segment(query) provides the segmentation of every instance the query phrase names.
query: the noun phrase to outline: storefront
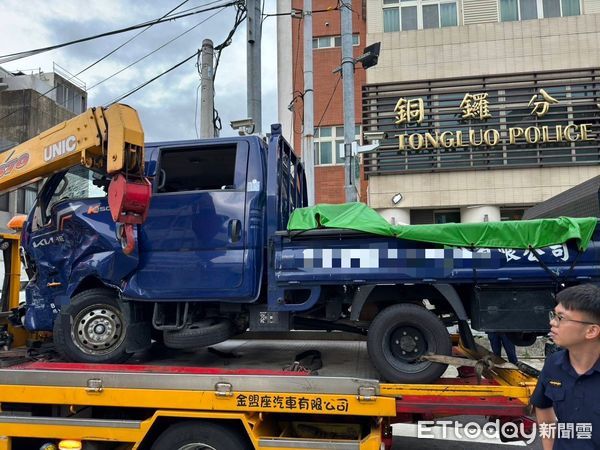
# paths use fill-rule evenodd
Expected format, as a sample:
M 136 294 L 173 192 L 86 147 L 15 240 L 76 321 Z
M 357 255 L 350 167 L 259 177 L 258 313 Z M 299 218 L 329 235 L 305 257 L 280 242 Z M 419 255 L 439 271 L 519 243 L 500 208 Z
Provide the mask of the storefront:
M 364 155 L 365 174 L 369 181 L 369 203 L 391 221 L 408 223 L 465 222 L 519 219 L 525 209 L 574 185 L 600 174 L 600 68 L 591 69 L 544 71 L 504 75 L 474 76 L 416 81 L 367 84 L 363 89 L 363 132 L 385 132 L 378 151 Z

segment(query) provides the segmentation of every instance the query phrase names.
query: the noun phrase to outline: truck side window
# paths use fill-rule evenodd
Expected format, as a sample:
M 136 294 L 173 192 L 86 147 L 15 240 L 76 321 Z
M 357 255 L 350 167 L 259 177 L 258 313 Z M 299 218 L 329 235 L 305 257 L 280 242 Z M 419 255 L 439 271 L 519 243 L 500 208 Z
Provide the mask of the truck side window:
M 202 148 L 166 150 L 161 153 L 160 168 L 160 181 L 158 189 L 158 193 L 206 190 L 217 190 L 236 189 L 235 182 L 235 175 L 237 147 L 234 145 L 214 146 Z
M 93 198 L 101 198 L 107 196 L 107 189 L 108 181 L 103 179 L 97 174 L 82 166 L 75 166 L 67 171 L 62 179 L 58 184 L 44 210 L 44 219 L 47 223 L 51 214 L 52 207 L 59 202 L 66 200 Z

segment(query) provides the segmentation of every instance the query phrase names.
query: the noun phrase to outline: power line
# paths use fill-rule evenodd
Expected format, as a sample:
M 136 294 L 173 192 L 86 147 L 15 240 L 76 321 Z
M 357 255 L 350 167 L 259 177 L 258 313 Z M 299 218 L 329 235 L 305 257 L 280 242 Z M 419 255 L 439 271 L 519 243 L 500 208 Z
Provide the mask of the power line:
M 138 91 L 144 87 L 177 68 L 189 61 L 193 58 L 197 56 L 198 50 L 191 55 L 173 66 L 147 81 L 141 84 L 135 88 L 125 94 L 121 95 L 122 96 L 116 98 L 104 106 L 106 108 L 114 104 L 119 102 Z
M 244 6 L 239 1 L 234 3 L 237 7 L 236 19 L 232 29 L 222 43 L 213 49 L 218 50 L 217 62 L 213 74 L 213 80 L 215 79 L 218 63 L 223 49 L 232 43 L 232 38 L 240 24 L 242 23 L 246 16 L 245 14 L 246 10 Z M 193 58 L 198 56 L 201 50 L 198 50 L 191 55 L 160 74 L 145 82 L 123 95 L 113 100 L 104 107 L 108 107 L 123 100 L 159 78 L 179 67 Z M 220 7 L 223 8 L 225 4 Z M 217 118 L 214 120 L 221 120 Z
M 211 15 L 185 31 L 181 33 L 145 55 L 114 73 L 100 81 L 96 83 L 87 89 L 88 91 L 93 89 L 103 83 L 109 80 L 143 60 L 148 57 L 157 52 L 163 48 L 186 34 L 190 32 L 202 24 L 214 17 L 218 14 L 225 10 L 225 6 Z
M 80 71 L 71 78 L 76 77 L 115 53 L 120 49 L 135 39 L 153 26 L 156 22 L 149 25 L 138 33 L 118 46 L 114 49 L 93 63 L 89 65 Z M 157 20 L 163 19 L 169 15 L 189 1 L 190 0 L 185 0 L 174 8 L 170 10 L 159 19 Z
M 216 75 L 220 60 L 222 50 L 228 46 L 232 44 L 232 38 L 240 24 L 245 20 L 247 15 L 247 11 L 243 3 L 237 3 L 237 10 L 233 28 L 232 29 L 222 43 L 214 47 L 214 51 L 217 52 L 215 66 L 213 72 L 213 82 L 216 78 Z
M 238 3 L 236 6 L 237 9 L 234 24 L 228 35 L 222 43 L 213 48 L 213 52 L 217 52 L 214 70 L 213 71 L 213 86 L 215 81 L 218 67 L 223 49 L 230 45 L 231 45 L 233 36 L 239 26 L 247 18 L 247 9 L 243 3 Z M 221 119 L 218 110 L 213 106 L 213 123 L 214 127 L 217 131 L 217 136 L 222 127 Z
M 240 3 L 240 0 L 235 0 L 221 5 L 213 6 L 196 11 L 175 15 L 165 17 L 120 29 L 91 36 L 51 46 L 30 50 L 4 55 L 0 55 L 0 64 L 39 54 L 45 52 L 71 45 L 126 32 L 169 21 L 173 21 L 182 18 L 216 9 L 235 5 Z
M 338 78 L 331 95 L 329 99 L 321 117 L 316 127 L 317 128 L 319 128 L 328 109 L 330 105 L 335 93 L 340 81 L 342 77 L 341 78 L 341 74 Z
M 222 6 L 218 11 L 189 29 L 175 37 L 156 49 L 116 72 L 87 89 L 88 91 L 105 82 L 141 61 L 192 30 L 224 10 L 226 6 Z M 123 43 L 107 54 L 69 78 L 68 81 L 78 76 L 111 55 L 146 31 L 156 23 L 156 21 Z M 160 19 L 167 17 L 173 12 L 189 1 L 190 0 L 184 0 L 183 2 L 163 15 Z M 47 91 L 38 95 L 35 101 L 39 101 L 40 97 L 46 96 L 58 87 L 54 86 Z M 24 106 L 11 112 L 0 118 L 1 121 L 11 116 L 24 108 Z M 219 2 L 223 0 L 216 0 L 203 6 L 205 6 Z M 73 95 L 68 101 L 74 98 L 76 94 Z M 190 9 L 196 9 L 196 7 Z
M 294 65 L 292 68 L 292 75 L 294 86 L 296 81 L 296 69 L 298 66 L 298 62 L 300 51 L 300 29 L 303 19 L 304 21 L 303 15 L 298 21 L 297 33 L 296 50 L 295 60 Z M 301 127 L 299 132 L 296 132 L 296 126 L 293 127 L 293 132 L 297 134 L 301 134 L 304 126 L 304 121 L 302 112 L 300 112 L 301 120 Z M 300 98 L 304 99 L 303 98 L 304 93 L 301 93 Z M 296 97 L 294 96 L 291 102 L 293 102 Z

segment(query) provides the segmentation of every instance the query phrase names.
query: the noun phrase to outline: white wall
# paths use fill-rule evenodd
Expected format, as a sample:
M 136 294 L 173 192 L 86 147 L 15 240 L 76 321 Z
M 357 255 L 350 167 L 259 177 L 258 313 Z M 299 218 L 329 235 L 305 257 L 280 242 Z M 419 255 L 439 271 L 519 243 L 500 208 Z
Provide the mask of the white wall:
M 462 207 L 460 211 L 461 215 L 461 222 L 465 223 L 494 222 L 501 221 L 500 208 L 496 206 L 480 205 L 474 206 Z

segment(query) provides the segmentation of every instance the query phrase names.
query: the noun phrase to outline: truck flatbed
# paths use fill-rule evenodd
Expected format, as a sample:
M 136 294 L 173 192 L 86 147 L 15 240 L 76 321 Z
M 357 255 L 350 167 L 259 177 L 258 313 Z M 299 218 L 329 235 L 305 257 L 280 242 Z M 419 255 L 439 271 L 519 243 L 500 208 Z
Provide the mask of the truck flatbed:
M 382 383 L 368 374 L 378 375 L 367 360 L 365 342 L 333 341 L 306 341 L 232 340 L 215 347 L 216 352 L 204 351 L 189 355 L 187 360 L 166 358 L 150 360 L 150 356 L 140 355 L 133 364 L 121 365 L 76 364 L 59 362 L 28 362 L 0 369 L 0 450 L 28 448 L 34 436 L 36 445 L 45 439 L 50 442 L 69 438 L 85 443 L 91 448 L 140 449 L 153 447 L 158 436 L 176 424 L 190 421 L 224 423 L 238 435 L 243 435 L 252 449 L 380 449 L 382 443 L 391 443 L 389 424 L 463 414 L 519 418 L 526 414 L 528 401 L 536 380 L 518 371 L 492 368 L 479 380 L 473 371 L 470 376 L 441 378 L 436 384 L 414 385 Z M 284 363 L 298 352 L 309 350 L 316 344 L 322 353 L 323 367 L 317 376 L 300 371 L 283 371 Z M 91 447 L 91 442 L 102 443 L 103 447 Z M 456 353 L 465 356 L 464 351 L 456 347 Z M 255 361 L 262 361 L 262 367 L 257 367 Z M 257 352 L 264 356 L 256 359 Z

